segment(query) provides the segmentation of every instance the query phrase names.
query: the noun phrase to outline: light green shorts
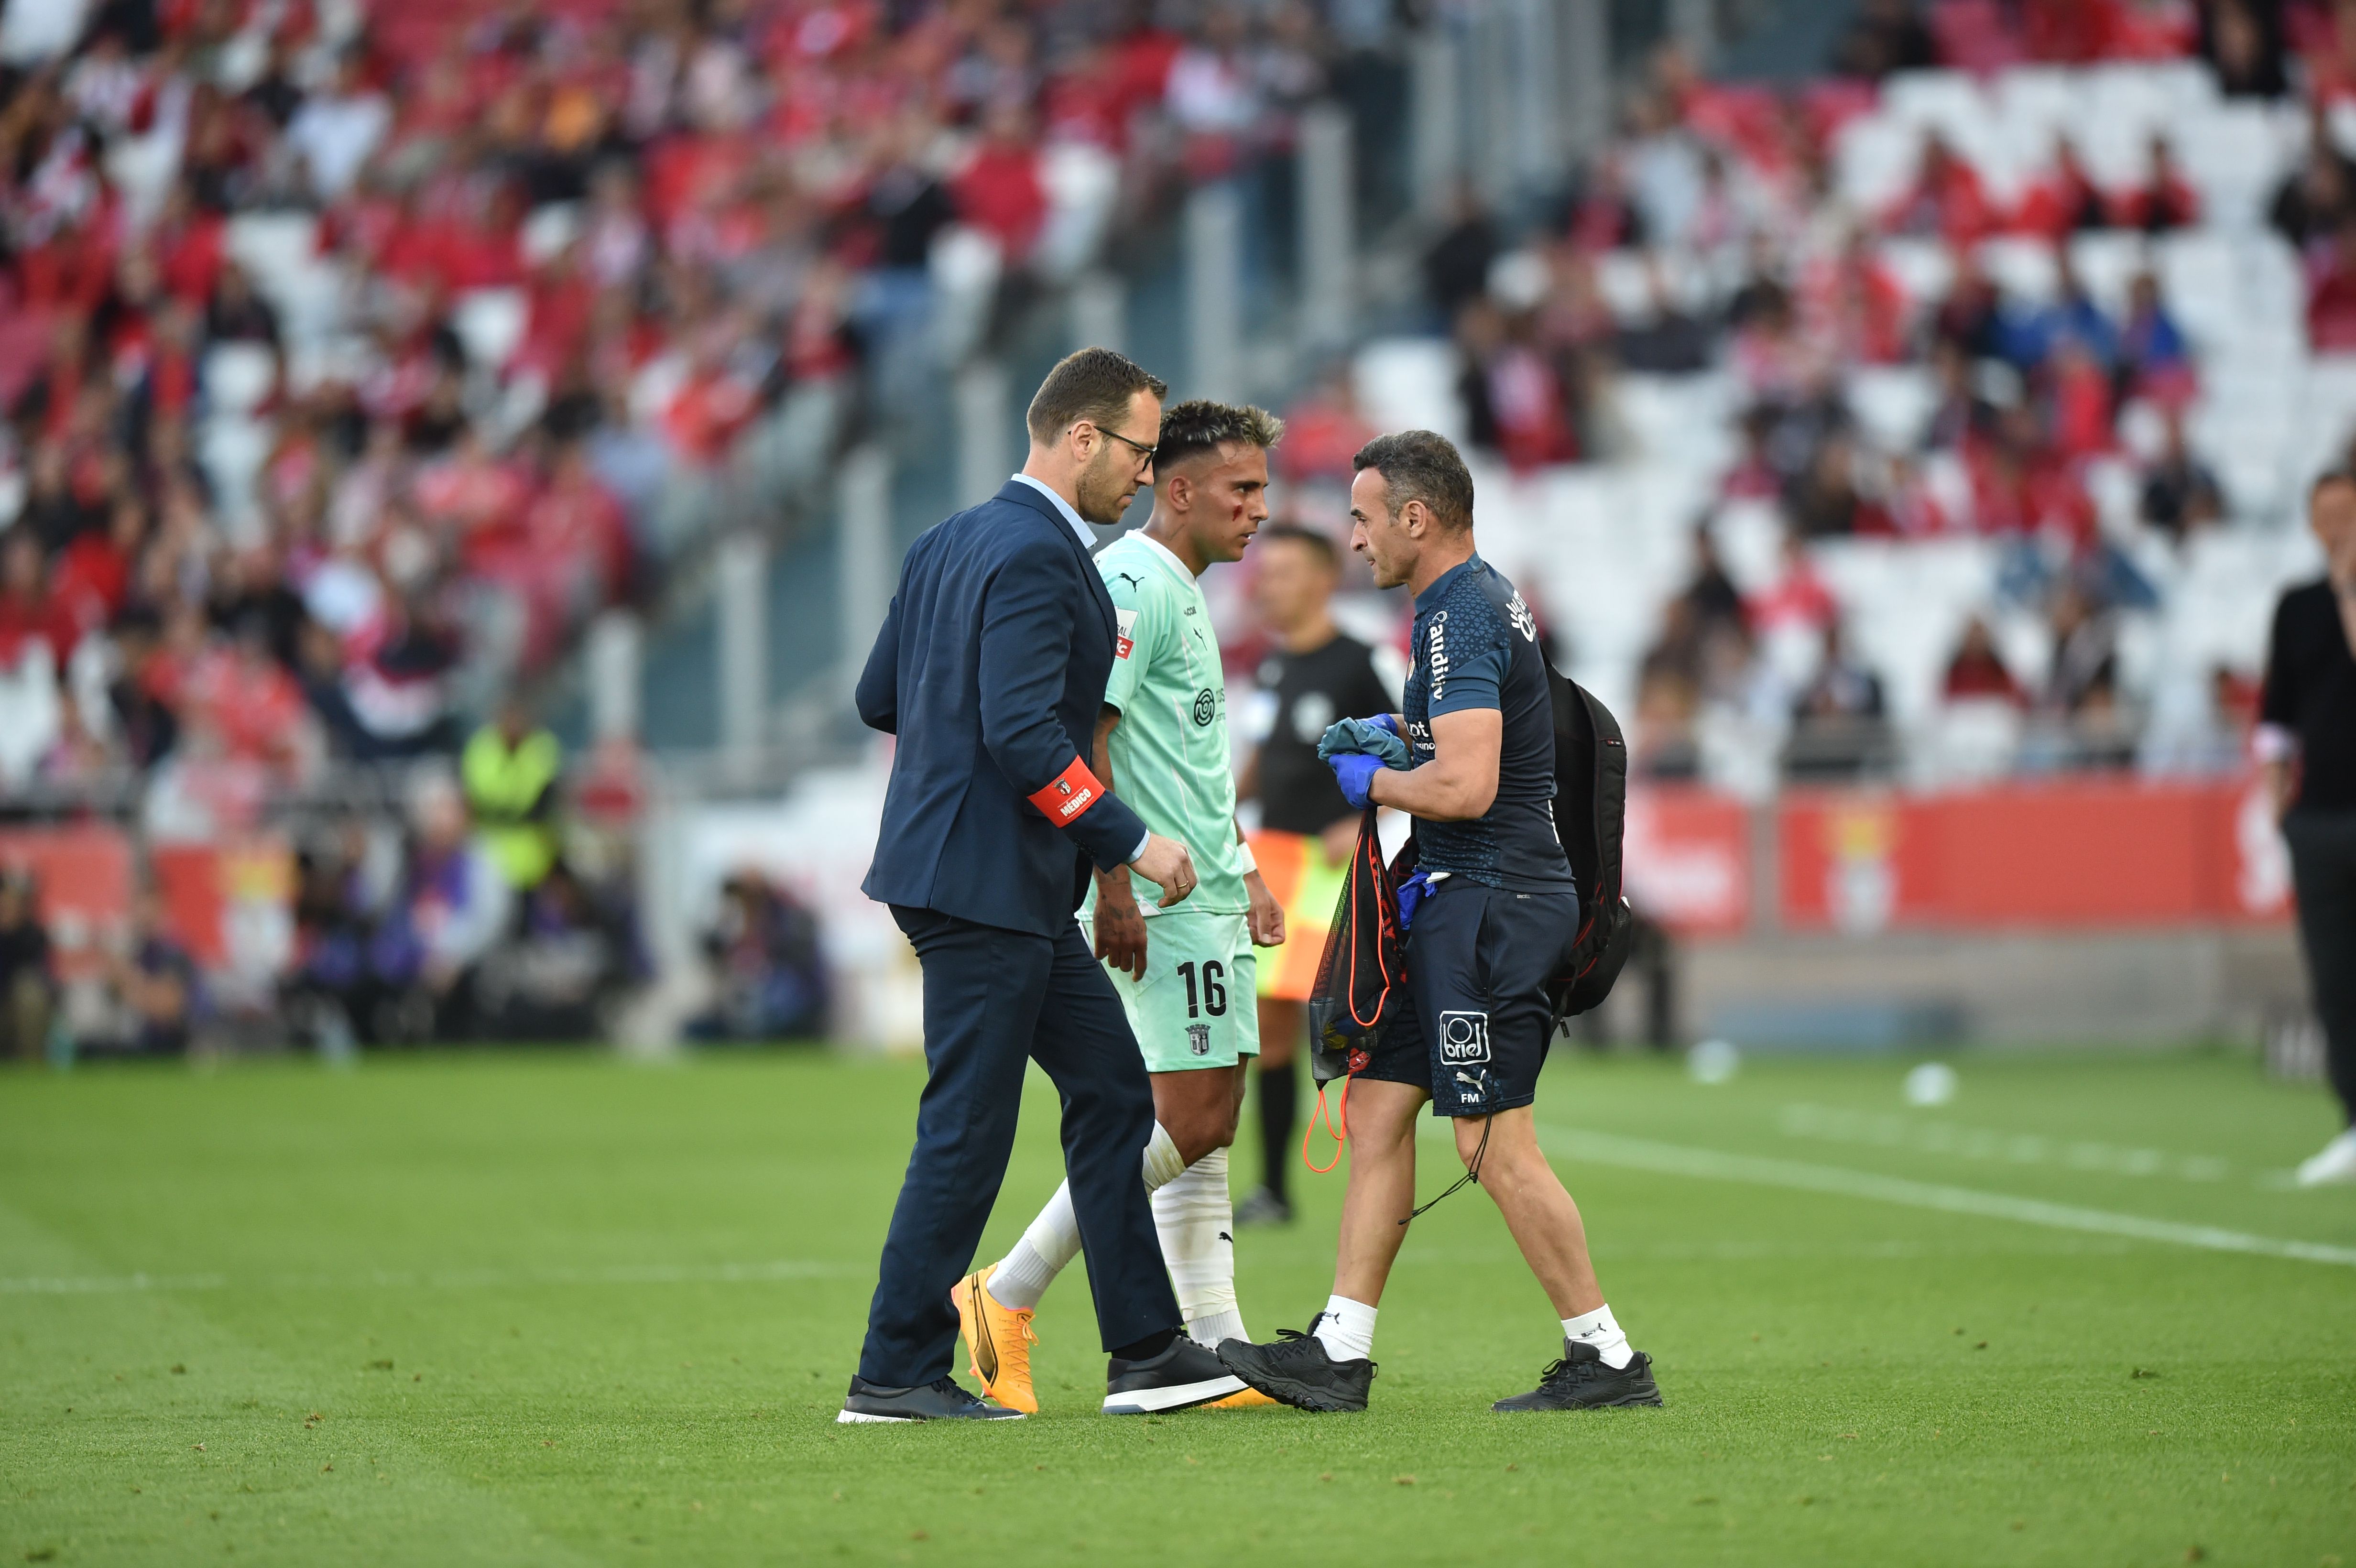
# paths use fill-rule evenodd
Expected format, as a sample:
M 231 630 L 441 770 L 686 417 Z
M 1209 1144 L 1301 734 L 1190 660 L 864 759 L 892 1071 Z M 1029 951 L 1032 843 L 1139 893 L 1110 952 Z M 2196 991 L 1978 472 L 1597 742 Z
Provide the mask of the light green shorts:
M 1147 971 L 1142 982 L 1108 967 L 1151 1073 L 1234 1066 L 1240 1058 L 1258 1055 L 1256 961 L 1245 914 L 1176 911 L 1147 918 Z M 1083 935 L 1094 944 L 1093 921 L 1082 914 Z

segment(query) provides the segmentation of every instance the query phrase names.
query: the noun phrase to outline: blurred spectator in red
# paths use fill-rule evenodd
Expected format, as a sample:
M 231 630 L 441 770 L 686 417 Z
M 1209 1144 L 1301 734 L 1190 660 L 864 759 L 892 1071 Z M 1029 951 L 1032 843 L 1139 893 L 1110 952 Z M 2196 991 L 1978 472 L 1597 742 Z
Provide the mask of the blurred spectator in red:
M 1467 305 L 1459 317 L 1457 336 L 1465 361 L 1458 387 L 1466 410 L 1468 432 L 1473 446 L 1495 452 L 1518 471 L 1576 459 L 1579 453 L 1569 394 L 1556 368 L 1534 347 L 1527 315 L 1507 316 L 1484 299 Z
M 29 644 L 42 643 L 51 668 L 61 668 L 77 638 L 77 629 L 56 597 L 50 594 L 41 541 L 27 528 L 19 525 L 0 538 L 0 669 L 13 668 L 20 663 Z
M 2061 336 L 2044 370 L 2050 415 L 2050 445 L 2051 455 L 2064 462 L 2074 462 L 2109 452 L 2115 444 L 2113 416 L 2114 384 L 2110 372 L 2080 337 L 2073 334 Z
M 2200 201 L 2198 193 L 2175 165 L 2171 145 L 2165 136 L 2155 134 L 2149 140 L 2147 171 L 2141 183 L 2120 193 L 2112 207 L 2115 226 L 2154 234 L 2195 227 L 2200 221 Z
M 1019 101 L 1001 101 L 986 111 L 980 138 L 949 186 L 959 218 L 998 240 L 1009 268 L 1019 267 L 1029 260 L 1045 219 L 1048 204 L 1040 176 L 1038 149 L 1028 112 Z
M 1985 619 L 1976 615 L 1968 621 L 1956 650 L 1947 665 L 1942 685 L 1943 697 L 1949 701 L 1980 699 L 1993 699 L 2025 707 L 2028 697 L 1997 651 L 1992 634 Z
M 1886 232 L 1941 238 L 1958 248 L 1970 246 L 1995 229 L 1995 212 L 1977 175 L 1937 130 L 1925 133 L 1919 171 L 1913 185 L 1883 215 L 1882 225 Z
M 1772 582 L 1744 600 L 1745 619 L 1751 631 L 1762 640 L 1799 630 L 1819 635 L 1836 623 L 1839 614 L 1838 602 L 1815 571 L 1797 533 L 1787 532 L 1783 539 L 1779 573 Z
M 1862 493 L 1857 481 L 1859 455 L 1852 437 L 1837 431 L 1821 442 L 1807 469 L 1785 490 L 1783 509 L 1795 536 L 1803 540 L 1849 536 L 1853 534 L 1887 535 L 1894 530 L 1887 512 Z
M 2309 259 L 2306 313 L 2309 347 L 2316 353 L 2340 353 L 2356 351 L 2356 211 L 2341 219 L 2329 251 Z
M 1287 481 L 1328 480 L 1347 484 L 1353 475 L 1352 458 L 1377 432 L 1358 411 L 1353 365 L 1345 359 L 1331 364 L 1307 396 L 1285 411 L 1285 440 L 1276 453 L 1280 472 Z
M 2074 232 L 2110 227 L 2114 209 L 2081 161 L 2074 143 L 2065 135 L 2056 139 L 2054 164 L 2051 171 L 2029 184 L 2014 210 L 2011 227 L 2060 244 Z

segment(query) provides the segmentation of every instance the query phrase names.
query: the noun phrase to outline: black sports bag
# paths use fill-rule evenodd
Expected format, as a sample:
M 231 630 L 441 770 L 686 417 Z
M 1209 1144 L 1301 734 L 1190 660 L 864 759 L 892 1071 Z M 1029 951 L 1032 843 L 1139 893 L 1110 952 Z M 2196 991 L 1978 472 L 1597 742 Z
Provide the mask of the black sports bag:
M 1547 987 L 1556 1023 L 1592 1009 L 1606 998 L 1628 957 L 1634 918 L 1622 891 L 1622 860 L 1628 755 L 1622 731 L 1611 711 L 1590 693 L 1548 667 L 1547 672 L 1553 708 L 1557 782 L 1553 810 L 1558 832 L 1581 895 L 1581 928 L 1567 967 Z

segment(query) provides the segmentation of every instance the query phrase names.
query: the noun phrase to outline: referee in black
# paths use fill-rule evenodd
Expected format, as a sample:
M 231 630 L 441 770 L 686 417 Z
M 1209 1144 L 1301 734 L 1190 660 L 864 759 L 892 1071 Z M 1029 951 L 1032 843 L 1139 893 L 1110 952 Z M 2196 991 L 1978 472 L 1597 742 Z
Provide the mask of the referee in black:
M 2356 473 L 2336 468 L 2315 480 L 2308 497 L 2309 524 L 2324 549 L 2326 577 L 2286 591 L 2274 615 L 2256 746 L 2272 790 L 2291 858 L 2300 931 L 2317 1012 L 2326 1040 L 2329 1078 L 2342 1104 L 2343 1130 L 2321 1151 L 2301 1164 L 2297 1175 L 2301 1186 L 2356 1182 Z

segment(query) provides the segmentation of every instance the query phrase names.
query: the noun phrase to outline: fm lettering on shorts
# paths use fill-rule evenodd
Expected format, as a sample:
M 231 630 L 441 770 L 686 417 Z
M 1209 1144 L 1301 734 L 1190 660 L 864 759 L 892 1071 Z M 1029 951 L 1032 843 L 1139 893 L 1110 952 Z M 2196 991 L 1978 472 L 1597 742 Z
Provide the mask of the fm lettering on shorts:
M 1451 1067 L 1490 1062 L 1491 1059 L 1487 1017 L 1484 1011 L 1440 1011 L 1438 1019 L 1440 1061 Z

